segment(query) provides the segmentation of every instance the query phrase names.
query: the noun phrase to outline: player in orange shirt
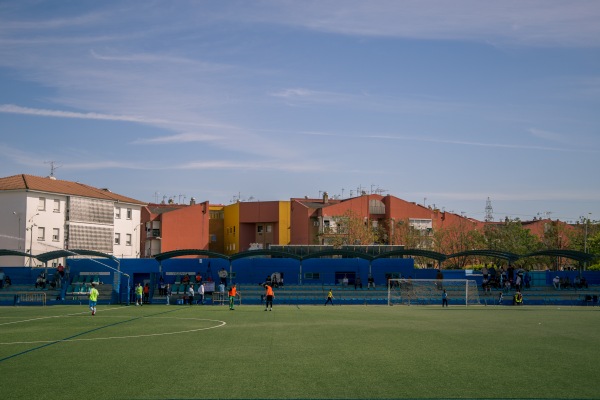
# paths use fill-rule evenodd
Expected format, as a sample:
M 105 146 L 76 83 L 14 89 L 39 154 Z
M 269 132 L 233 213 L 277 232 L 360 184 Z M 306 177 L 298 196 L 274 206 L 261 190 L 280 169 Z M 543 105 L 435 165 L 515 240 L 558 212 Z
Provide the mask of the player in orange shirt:
M 265 296 L 266 300 L 265 301 L 265 310 L 263 311 L 267 311 L 268 308 L 270 312 L 272 309 L 274 294 L 273 290 L 271 286 L 267 284 L 263 284 L 266 291 Z
M 237 291 L 236 284 L 233 284 L 229 290 L 228 294 L 229 296 L 229 306 L 230 310 L 234 310 L 234 304 L 235 296 L 237 295 Z

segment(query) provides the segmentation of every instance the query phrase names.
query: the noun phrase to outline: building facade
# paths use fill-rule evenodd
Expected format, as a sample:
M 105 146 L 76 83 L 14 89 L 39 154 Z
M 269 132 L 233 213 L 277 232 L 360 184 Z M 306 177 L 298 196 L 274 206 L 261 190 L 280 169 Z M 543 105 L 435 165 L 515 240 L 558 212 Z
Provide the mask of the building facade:
M 238 202 L 224 207 L 224 254 L 229 255 L 253 249 L 267 249 L 271 244 L 284 245 L 290 244 L 290 201 L 258 201 L 256 202 Z
M 331 200 L 325 192 L 322 199 L 295 198 L 291 200 L 291 235 L 290 242 L 294 245 L 331 245 L 334 239 L 339 239 L 344 233 L 340 222 L 349 215 L 356 219 L 362 220 L 363 225 L 372 231 L 378 231 L 380 240 L 387 245 L 407 245 L 405 236 L 401 231 L 405 225 L 419 233 L 420 240 L 408 246 L 426 248 L 430 247 L 432 232 L 436 229 L 463 224 L 468 224 L 471 229 L 483 229 L 483 223 L 450 213 L 403 200 L 390 195 L 384 196 L 376 194 L 364 194 L 360 196 L 342 200 Z M 372 243 L 350 243 L 346 241 L 345 245 L 360 244 L 364 245 Z
M 143 202 L 114 193 L 107 189 L 100 189 L 79 183 L 55 179 L 54 177 L 41 177 L 24 174 L 0 178 L 0 223 L 2 227 L 0 238 L 0 248 L 20 251 L 34 256 L 51 251 L 73 249 L 98 251 L 122 258 L 135 258 L 138 240 L 135 229 L 140 223 L 140 212 Z M 41 266 L 33 257 L 12 256 L 3 262 L 16 266 Z M 65 260 L 59 259 L 52 262 L 52 267 Z
M 210 228 L 210 209 L 208 201 L 198 204 L 192 199 L 189 205 L 173 204 L 150 204 L 142 208 L 141 222 L 142 232 L 139 244 L 139 250 L 142 258 L 148 258 L 160 253 L 174 250 L 191 249 L 209 250 Z

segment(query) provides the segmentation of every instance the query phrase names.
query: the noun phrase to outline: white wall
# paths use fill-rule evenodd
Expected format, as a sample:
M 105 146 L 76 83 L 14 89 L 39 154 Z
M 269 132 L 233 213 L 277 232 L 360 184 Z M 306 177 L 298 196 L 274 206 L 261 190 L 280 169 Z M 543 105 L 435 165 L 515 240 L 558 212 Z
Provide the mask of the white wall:
M 27 193 L 27 217 L 25 221 L 24 220 L 26 252 L 31 250 L 31 254 L 37 255 L 51 251 L 64 249 L 66 219 L 67 197 L 63 195 L 47 193 L 33 193 Z M 64 260 L 53 260 L 47 265 L 51 267 L 59 262 L 64 262 Z M 45 198 L 45 206 L 42 210 L 40 206 L 40 198 Z M 58 229 L 58 239 L 53 239 L 54 229 Z M 43 228 L 44 232 L 43 238 L 40 235 L 40 228 Z M 55 200 L 58 200 L 58 207 L 55 207 Z M 27 260 L 26 265 L 30 265 Z M 42 265 L 38 261 L 38 265 Z
M 120 203 L 116 203 L 115 206 L 114 233 L 120 233 L 120 244 L 113 244 L 113 255 L 118 258 L 139 258 L 139 248 L 141 235 L 145 234 L 145 230 L 143 226 L 139 226 L 141 218 L 141 207 L 136 205 L 132 205 Z M 127 245 L 127 234 L 131 235 L 131 243 Z M 127 210 L 131 208 L 131 218 L 127 218 Z M 117 208 L 120 208 L 120 218 L 117 218 Z

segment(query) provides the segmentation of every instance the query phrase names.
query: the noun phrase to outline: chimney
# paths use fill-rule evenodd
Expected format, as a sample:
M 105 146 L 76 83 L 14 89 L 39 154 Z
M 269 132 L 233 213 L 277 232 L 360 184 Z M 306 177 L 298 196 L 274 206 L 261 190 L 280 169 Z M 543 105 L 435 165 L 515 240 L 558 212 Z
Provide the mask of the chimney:
M 190 200 L 190 205 L 195 205 L 196 203 L 196 201 L 194 197 L 193 196 Z
M 328 204 L 329 203 L 329 199 L 328 194 L 329 193 L 325 192 L 323 194 L 323 202 L 324 204 Z

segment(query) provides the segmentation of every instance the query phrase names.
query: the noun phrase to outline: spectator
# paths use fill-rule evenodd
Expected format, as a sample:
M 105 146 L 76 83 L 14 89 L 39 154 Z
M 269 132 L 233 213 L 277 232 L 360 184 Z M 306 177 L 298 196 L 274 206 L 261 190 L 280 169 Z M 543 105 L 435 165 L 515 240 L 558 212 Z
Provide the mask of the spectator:
M 159 279 L 159 294 L 160 296 L 165 295 L 165 284 L 163 276 L 161 275 Z
M 1 268 L 0 271 L 0 289 L 2 289 L 4 285 L 5 275 L 4 271 Z
M 62 280 L 62 277 L 63 279 L 65 274 L 64 267 L 62 264 L 62 263 L 59 263 L 57 267 L 57 270 Z
M 59 275 L 58 273 L 54 275 L 52 280 L 50 281 L 50 285 L 52 289 L 55 289 L 56 287 L 60 288 L 61 284 L 61 280 Z
M 438 290 L 441 290 L 443 287 L 443 274 L 440 267 L 436 275 L 436 285 Z
M 483 279 L 486 280 L 488 279 L 489 270 L 488 272 L 487 264 L 484 264 L 483 269 L 482 267 L 482 271 Z
M 502 304 L 503 298 L 503 292 L 500 291 L 499 293 L 498 302 L 499 305 Z
M 188 299 L 189 305 L 192 305 L 194 301 L 194 297 L 195 293 L 194 286 L 193 284 L 190 284 L 188 290 Z
M 525 271 L 524 278 L 523 277 L 525 288 L 530 288 L 531 286 L 530 281 L 531 283 L 531 277 L 528 271 Z
M 553 280 L 553 285 L 555 289 L 560 289 L 560 283 L 561 281 L 559 276 L 555 276 L 555 278 Z
M 166 284 L 166 286 L 164 290 L 164 292 L 166 296 L 166 305 L 169 305 L 170 303 L 170 299 L 172 292 L 171 286 L 170 284 Z
M 35 283 L 35 288 L 41 287 L 39 288 L 45 289 L 46 285 L 46 280 L 45 273 L 43 272 L 41 272 L 38 276 Z
M 491 292 L 491 285 L 490 281 L 486 278 L 485 277 L 482 283 L 482 287 L 485 293 L 486 292 Z
M 586 278 L 582 276 L 580 280 L 581 285 L 582 289 L 583 287 L 588 288 L 588 284 Z M 8 275 L 7 278 L 8 280 Z M 8 283 L 7 284 L 8 286 Z
M 520 292 L 522 284 L 522 279 L 521 275 L 518 274 L 515 280 L 515 289 Z
M 5 285 L 7 288 L 12 285 L 12 283 L 11 279 L 7 274 L 4 279 Z
M 357 276 L 355 279 L 354 283 L 355 291 L 359 286 L 362 290 L 362 282 L 360 276 Z
M 343 286 L 348 286 L 348 281 L 349 283 L 347 275 L 343 275 L 345 276 L 343 277 L 342 282 Z
M 517 290 L 514 296 L 514 300 L 513 304 L 516 305 L 522 305 L 523 301 L 523 298 L 521 292 Z
M 374 279 L 372 275 L 369 275 L 368 278 L 368 288 L 369 290 L 372 286 L 375 290 L 375 284 Z
M 509 265 L 507 269 L 507 277 L 510 282 L 514 282 L 514 273 L 515 271 L 513 266 L 511 265 Z
M 198 299 L 199 304 L 204 304 L 204 302 L 205 288 L 204 283 L 200 283 L 200 284 L 198 288 L 199 301 Z
M 226 286 L 227 285 L 226 280 L 226 279 L 228 275 L 227 271 L 223 268 L 221 268 L 218 273 L 218 275 L 220 279 L 220 283 Z
M 489 274 L 491 279 L 495 279 L 496 277 L 496 271 L 493 265 L 492 264 L 488 270 Z
M 196 276 L 195 277 L 195 283 L 197 284 L 201 284 L 202 282 L 202 276 L 200 272 L 197 272 Z
M 183 278 L 182 281 L 182 283 L 187 284 L 190 282 L 190 278 L 189 274 L 186 273 Z
M 136 306 L 142 306 L 143 302 L 143 288 L 140 282 L 138 284 L 135 289 L 136 301 Z
M 330 288 L 327 297 L 327 299 L 325 303 L 325 307 L 329 302 L 333 307 L 333 301 L 334 295 L 333 297 L 332 291 Z
M 150 288 L 148 283 L 146 283 L 143 288 L 143 302 L 147 304 L 149 303 L 149 298 Z

